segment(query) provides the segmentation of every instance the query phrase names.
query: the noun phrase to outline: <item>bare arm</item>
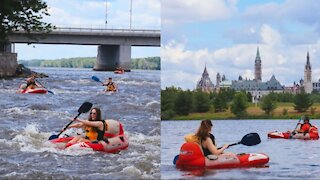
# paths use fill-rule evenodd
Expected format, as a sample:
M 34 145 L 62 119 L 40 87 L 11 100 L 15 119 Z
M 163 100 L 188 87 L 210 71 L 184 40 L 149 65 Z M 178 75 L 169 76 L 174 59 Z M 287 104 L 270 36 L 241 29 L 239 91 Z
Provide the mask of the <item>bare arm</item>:
M 95 127 L 100 128 L 98 129 L 102 131 L 103 129 L 103 123 L 100 121 L 91 121 L 85 120 L 77 119 L 75 120 L 81 123 L 83 123 L 83 125 Z
M 83 128 L 84 126 L 84 124 L 82 123 L 74 123 L 76 124 L 72 124 L 67 128 Z
M 229 145 L 224 145 L 221 149 L 217 149 L 215 145 L 214 145 L 212 141 L 209 137 L 203 142 L 204 144 L 204 146 L 208 148 L 211 153 L 215 155 L 219 155 L 223 153 L 223 152 L 228 146 Z

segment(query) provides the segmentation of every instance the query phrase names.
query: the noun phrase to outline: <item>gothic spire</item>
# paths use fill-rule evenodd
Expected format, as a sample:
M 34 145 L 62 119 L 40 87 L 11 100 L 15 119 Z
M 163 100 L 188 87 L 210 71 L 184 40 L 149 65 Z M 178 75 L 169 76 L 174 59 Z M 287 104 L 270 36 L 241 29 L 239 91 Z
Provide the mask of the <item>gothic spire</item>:
M 307 61 L 305 67 L 305 69 L 310 69 L 311 71 L 311 66 L 310 62 L 309 51 L 307 53 Z
M 260 55 L 259 51 L 259 48 L 258 46 L 257 50 L 255 62 L 259 61 L 260 63 L 261 61 Z
M 208 77 L 209 76 L 206 68 L 206 64 L 204 70 L 202 77 L 203 76 L 204 77 Z

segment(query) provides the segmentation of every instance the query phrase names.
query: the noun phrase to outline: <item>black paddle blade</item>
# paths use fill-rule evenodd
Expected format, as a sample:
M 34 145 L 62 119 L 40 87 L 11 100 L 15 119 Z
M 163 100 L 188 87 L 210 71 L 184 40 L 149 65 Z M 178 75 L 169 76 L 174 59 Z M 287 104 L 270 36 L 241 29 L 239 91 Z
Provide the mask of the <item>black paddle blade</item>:
M 176 155 L 174 158 L 173 163 L 175 166 L 177 159 L 178 161 L 179 155 Z
M 92 76 L 92 79 L 97 82 L 100 82 L 100 79 L 98 77 L 94 76 Z
M 250 133 L 246 135 L 245 135 L 240 142 L 242 144 L 247 146 L 251 146 L 259 144 L 261 141 L 260 137 L 258 133 Z
M 55 139 L 59 137 L 58 135 L 51 135 L 49 138 L 49 140 L 51 140 Z
M 88 112 L 91 108 L 93 104 L 89 102 L 84 102 L 78 110 L 78 113 L 84 113 Z
M 47 92 L 53 94 L 54 96 L 54 92 L 50 90 L 46 90 L 49 91 Z

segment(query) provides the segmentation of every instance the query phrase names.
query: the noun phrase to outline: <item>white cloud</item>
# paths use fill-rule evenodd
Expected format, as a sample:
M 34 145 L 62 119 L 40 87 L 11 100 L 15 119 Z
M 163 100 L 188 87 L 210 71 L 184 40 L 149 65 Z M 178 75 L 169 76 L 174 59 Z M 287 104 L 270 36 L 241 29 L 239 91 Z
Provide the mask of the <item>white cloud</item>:
M 173 41 L 167 45 L 163 45 L 161 54 L 162 56 L 162 88 L 169 86 L 176 86 L 185 89 L 193 89 L 200 78 L 204 67 L 206 65 L 211 79 L 215 85 L 216 73 L 225 74 L 226 78 L 230 80 L 237 80 L 240 74 L 243 78 L 254 79 L 254 61 L 256 56 L 257 44 L 240 44 L 225 48 L 218 49 L 210 51 L 205 48 L 192 51 L 186 49 L 186 44 L 175 42 Z M 291 85 L 294 81 L 298 82 L 303 76 L 307 50 L 310 49 L 310 58 L 313 69 L 314 67 L 313 74 L 314 80 L 320 77 L 320 71 L 318 67 L 320 64 L 315 60 L 320 58 L 320 52 L 315 51 L 320 48 L 320 44 L 291 46 L 287 46 L 283 47 L 283 45 L 276 46 L 272 43 L 259 45 L 260 55 L 262 62 L 262 80 L 266 81 L 270 79 L 272 75 L 275 75 L 278 80 L 284 85 Z
M 276 30 L 270 27 L 269 25 L 265 24 L 263 25 L 262 25 L 261 29 L 261 33 L 262 43 L 264 43 L 271 46 L 277 46 L 281 44 L 282 43 L 281 41 L 281 37 L 280 33 Z
M 173 24 L 190 23 L 192 22 L 209 21 L 225 19 L 231 17 L 236 10 L 235 6 L 237 1 L 209 0 L 173 0 L 175 1 L 167 0 L 163 0 L 161 6 L 162 4 L 162 24 L 166 25 Z
M 183 89 L 188 89 L 193 90 L 196 86 L 196 82 L 200 79 L 201 75 L 201 74 L 197 76 L 194 75 L 186 72 L 182 70 L 179 70 L 175 71 L 165 71 L 165 75 L 163 71 L 161 73 L 161 84 L 163 88 L 173 86 L 177 87 L 181 87 Z M 179 84 L 179 86 L 175 86 L 178 84 Z
M 182 64 L 186 63 L 186 59 L 188 59 L 187 62 L 193 62 L 191 63 L 195 65 L 198 63 L 195 63 L 204 59 L 209 56 L 208 54 L 208 50 L 206 49 L 201 49 L 195 52 L 185 50 L 185 45 L 182 43 L 178 43 L 174 41 L 170 41 L 167 45 L 162 45 L 161 50 L 161 54 L 162 62 L 165 63 Z
M 246 69 L 242 75 L 241 73 L 242 78 L 245 79 L 254 79 L 254 71 L 251 69 Z

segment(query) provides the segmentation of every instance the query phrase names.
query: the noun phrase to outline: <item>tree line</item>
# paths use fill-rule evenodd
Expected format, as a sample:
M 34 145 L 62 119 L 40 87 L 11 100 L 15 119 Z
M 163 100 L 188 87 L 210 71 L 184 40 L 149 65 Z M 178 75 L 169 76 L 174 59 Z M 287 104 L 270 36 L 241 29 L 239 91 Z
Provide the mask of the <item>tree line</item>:
M 251 94 L 244 91 L 237 92 L 232 89 L 221 89 L 219 93 L 214 92 L 210 93 L 207 93 L 199 91 L 182 90 L 181 88 L 172 87 L 168 87 L 161 91 L 161 119 L 165 119 L 167 120 L 172 118 L 175 116 L 184 116 L 190 113 L 203 113 L 211 111 L 216 112 L 224 112 L 229 109 L 237 118 L 244 118 L 248 116 L 246 109 L 248 108 L 252 98 Z M 273 110 L 277 108 L 277 103 L 284 102 L 289 102 L 294 104 L 294 110 L 298 112 L 306 112 L 315 102 L 320 103 L 320 93 L 314 92 L 311 94 L 301 93 L 297 94 L 283 93 L 274 93 L 272 92 L 267 95 L 262 97 L 258 105 L 264 111 L 266 115 L 272 115 Z M 283 112 L 284 115 L 287 112 Z M 312 113 L 312 107 L 311 110 Z
M 18 61 L 18 63 L 31 67 L 53 67 L 74 68 L 93 68 L 96 58 L 94 57 L 79 57 L 75 58 L 67 58 L 52 60 L 24 60 Z M 156 70 L 161 70 L 160 57 L 147 57 L 145 58 L 134 58 L 132 59 L 131 68 L 134 69 Z

